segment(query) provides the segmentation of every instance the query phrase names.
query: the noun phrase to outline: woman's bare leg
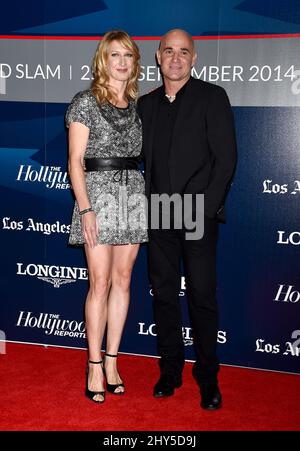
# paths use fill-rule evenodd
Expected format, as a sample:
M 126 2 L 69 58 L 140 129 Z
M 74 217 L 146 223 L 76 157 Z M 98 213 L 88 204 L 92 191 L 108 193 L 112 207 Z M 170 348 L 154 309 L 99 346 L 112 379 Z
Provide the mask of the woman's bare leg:
M 85 250 L 88 264 L 90 288 L 86 299 L 85 310 L 86 326 L 89 354 L 89 360 L 96 361 L 101 361 L 101 348 L 107 320 L 107 301 L 111 283 L 112 251 L 112 245 L 101 244 L 92 249 L 85 245 Z M 92 391 L 104 391 L 102 365 L 89 364 L 88 388 Z M 93 400 L 101 400 L 101 395 L 96 395 Z
M 139 249 L 140 244 L 129 244 L 127 245 L 114 245 L 112 252 L 112 269 L 111 273 L 112 279 L 112 283 L 108 301 L 107 324 L 107 342 L 106 353 L 115 355 L 118 351 L 128 311 L 130 296 L 130 284 L 132 271 Z M 117 359 L 108 357 L 105 361 L 107 379 L 110 384 L 117 384 L 122 382 L 117 370 Z M 116 392 L 124 391 L 124 387 L 117 387 Z

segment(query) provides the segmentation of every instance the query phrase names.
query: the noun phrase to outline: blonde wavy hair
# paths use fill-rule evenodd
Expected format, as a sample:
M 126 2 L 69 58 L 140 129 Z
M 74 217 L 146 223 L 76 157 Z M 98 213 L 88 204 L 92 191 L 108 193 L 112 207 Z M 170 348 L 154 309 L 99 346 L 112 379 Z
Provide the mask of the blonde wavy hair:
M 109 45 L 114 41 L 116 41 L 124 47 L 132 52 L 133 56 L 134 64 L 133 70 L 131 76 L 128 81 L 125 91 L 125 96 L 128 101 L 137 99 L 138 95 L 138 78 L 140 74 L 140 54 L 137 46 L 127 33 L 121 30 L 112 30 L 114 31 L 107 32 L 99 43 L 92 64 L 92 71 L 94 79 L 91 86 L 92 91 L 99 104 L 101 104 L 108 100 L 109 101 L 117 101 L 116 94 L 110 86 L 108 85 L 109 77 L 106 67 L 108 56 Z

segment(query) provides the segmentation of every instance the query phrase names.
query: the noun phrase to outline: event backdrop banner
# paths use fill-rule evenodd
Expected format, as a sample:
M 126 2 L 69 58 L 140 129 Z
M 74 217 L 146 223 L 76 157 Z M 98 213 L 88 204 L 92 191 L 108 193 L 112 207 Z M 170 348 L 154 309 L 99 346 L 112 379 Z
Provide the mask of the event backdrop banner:
M 67 136 L 64 117 L 68 104 L 76 93 L 89 87 L 92 79 L 91 61 L 100 37 L 108 30 L 123 29 L 131 34 L 140 48 L 142 69 L 140 80 L 141 95 L 161 85 L 161 75 L 154 59 L 161 35 L 171 28 L 184 28 L 194 36 L 198 58 L 192 74 L 196 78 L 220 85 L 226 89 L 234 111 L 238 148 L 238 162 L 236 174 L 227 202 L 227 224 L 220 224 L 220 238 L 218 248 L 218 280 L 217 295 L 220 312 L 218 348 L 221 363 L 240 366 L 300 373 L 300 279 L 299 266 L 300 234 L 300 134 L 299 130 L 300 104 L 300 3 L 290 0 L 227 0 L 185 0 L 147 1 L 131 0 L 83 1 L 27 0 L 25 10 L 17 0 L 1 6 L 0 98 L 1 250 L 1 275 L 0 336 L 9 341 L 68 347 L 87 348 L 84 318 L 84 303 L 88 288 L 88 271 L 82 248 L 68 247 L 68 237 L 74 200 L 67 172 Z M 120 352 L 156 356 L 156 330 L 152 310 L 152 293 L 147 274 L 147 244 L 142 244 L 134 269 L 131 288 L 131 303 Z M 183 335 L 187 359 L 193 360 L 193 335 L 186 308 L 185 281 L 183 273 L 179 295 L 183 316 Z

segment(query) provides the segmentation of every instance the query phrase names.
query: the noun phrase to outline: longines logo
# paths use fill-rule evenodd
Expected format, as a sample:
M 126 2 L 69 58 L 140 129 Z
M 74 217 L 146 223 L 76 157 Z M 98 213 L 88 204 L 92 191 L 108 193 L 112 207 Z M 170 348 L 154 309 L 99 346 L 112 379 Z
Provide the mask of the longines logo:
M 275 297 L 274 301 L 280 302 L 284 302 L 297 303 L 300 299 L 300 292 L 296 290 L 293 290 L 294 286 L 292 285 L 288 285 L 280 284 Z
M 85 325 L 83 321 L 79 322 L 75 320 L 60 319 L 60 314 L 42 313 L 37 314 L 39 315 L 35 315 L 31 312 L 20 311 L 18 319 L 16 325 L 17 327 L 32 328 L 37 328 L 43 330 L 46 335 L 66 336 L 74 338 L 86 338 L 85 329 Z
M 87 268 L 73 267 L 51 265 L 33 264 L 33 263 L 25 265 L 22 263 L 17 263 L 17 275 L 26 276 L 36 277 L 41 280 L 48 283 L 52 284 L 54 288 L 59 288 L 61 285 L 70 283 L 75 282 L 78 280 L 88 280 L 88 272 Z
M 139 328 L 138 333 L 140 335 L 152 336 L 156 336 L 157 335 L 156 330 L 156 326 L 155 324 L 151 324 L 147 326 L 145 323 L 139 322 L 141 323 L 138 323 Z M 189 346 L 193 345 L 192 328 L 188 327 L 182 327 L 182 329 L 183 341 L 185 346 Z M 227 342 L 226 331 L 218 331 L 218 334 L 217 339 L 218 343 L 223 344 Z
M 265 339 L 260 338 L 256 340 L 256 347 L 255 352 L 259 352 L 269 354 L 281 354 L 285 356 L 300 357 L 300 330 L 294 330 L 291 335 L 292 341 L 285 341 L 284 345 L 276 343 L 276 344 L 266 342 Z
M 296 231 L 294 232 L 288 233 L 284 231 L 278 231 L 278 237 L 277 244 L 290 245 L 288 244 L 296 245 L 300 245 L 300 232 Z
M 179 296 L 184 296 L 185 294 L 186 286 L 185 282 L 185 278 L 183 275 L 181 278 L 181 285 L 180 289 Z M 153 292 L 152 288 L 150 288 L 149 293 L 152 297 L 153 296 Z
M 58 221 L 52 224 L 39 222 L 34 220 L 33 218 L 29 218 L 28 217 L 26 221 L 15 220 L 8 217 L 2 217 L 3 230 L 21 231 L 22 230 L 29 232 L 36 232 L 48 235 L 55 233 L 59 233 L 68 234 L 70 231 L 70 225 L 63 224 Z M 27 224 L 24 224 L 25 221 Z
M 286 183 L 282 184 L 274 183 L 273 180 L 267 179 L 263 181 L 263 193 L 277 195 L 275 194 L 283 195 L 288 194 L 295 195 L 300 193 L 300 181 L 298 180 L 294 180 L 290 185 Z
M 67 172 L 61 170 L 61 167 L 51 166 L 40 166 L 38 170 L 31 167 L 31 165 L 20 165 L 19 171 L 16 180 L 23 182 L 31 182 L 44 183 L 47 188 L 52 189 L 70 189 L 70 184 Z

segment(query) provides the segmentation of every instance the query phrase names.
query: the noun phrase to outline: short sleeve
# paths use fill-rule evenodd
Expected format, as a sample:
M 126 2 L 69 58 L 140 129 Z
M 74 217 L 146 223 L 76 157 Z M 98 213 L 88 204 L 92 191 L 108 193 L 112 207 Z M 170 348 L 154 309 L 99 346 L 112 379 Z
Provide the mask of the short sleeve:
M 87 127 L 91 129 L 91 121 L 90 106 L 91 100 L 88 91 L 83 91 L 76 94 L 72 100 L 66 112 L 65 119 L 66 127 L 69 127 L 70 123 L 77 122 L 81 123 Z

